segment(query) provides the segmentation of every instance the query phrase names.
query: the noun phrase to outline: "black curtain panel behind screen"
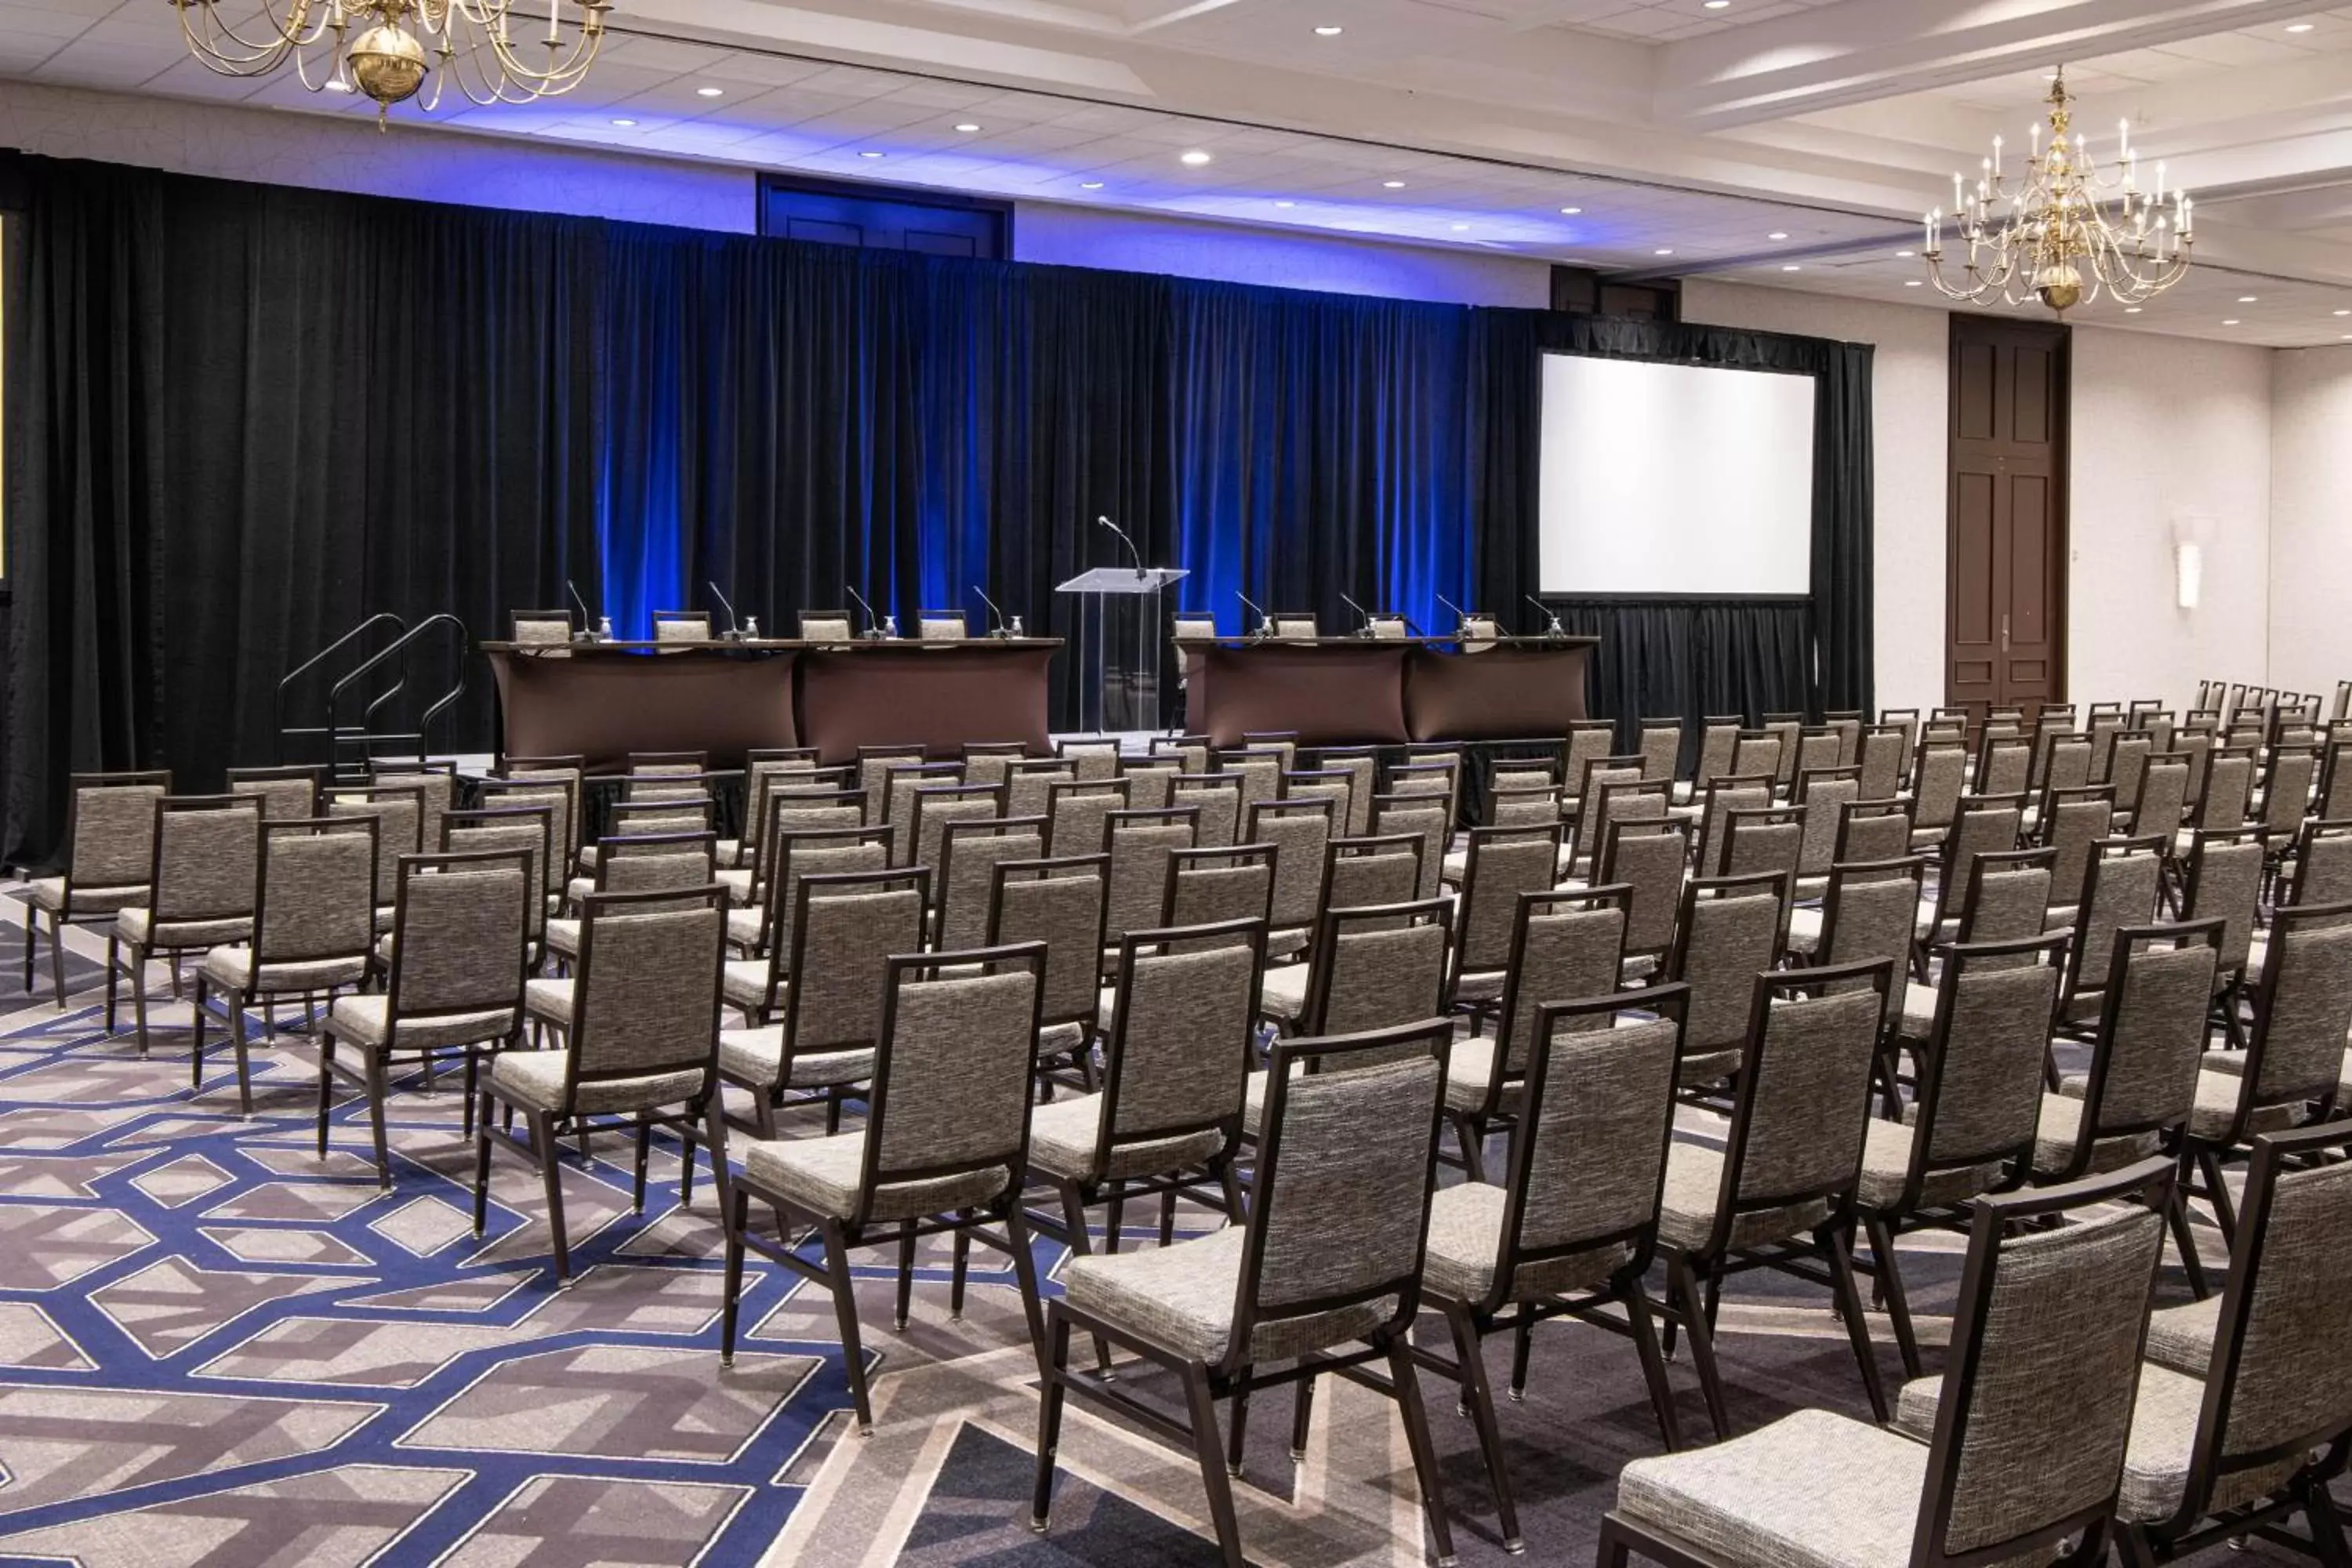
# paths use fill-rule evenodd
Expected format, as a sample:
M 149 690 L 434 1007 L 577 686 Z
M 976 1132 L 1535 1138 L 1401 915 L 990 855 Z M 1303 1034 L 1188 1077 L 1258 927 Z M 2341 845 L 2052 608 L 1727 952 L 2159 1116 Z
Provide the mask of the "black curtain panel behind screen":
M 1801 339 L 1255 288 L 1067 268 L 962 260 L 207 181 L 108 165 L 16 158 L 4 168 L 24 243 L 8 369 L 9 656 L 6 858 L 38 863 L 56 850 L 68 772 L 169 764 L 183 789 L 216 788 L 224 766 L 274 760 L 278 678 L 371 612 L 456 615 L 478 639 L 504 636 L 509 610 L 564 604 L 566 579 L 638 636 L 655 608 L 709 605 L 708 578 L 782 636 L 802 605 L 839 606 L 845 583 L 873 589 L 898 612 L 962 604 L 978 584 L 1045 634 L 1074 636 L 1077 612 L 1052 585 L 1117 555 L 1094 518 L 1118 518 L 1152 559 L 1192 571 L 1174 603 L 1242 626 L 1234 594 L 1350 625 L 1340 594 L 1384 602 L 1440 630 L 1439 595 L 1526 622 L 1520 597 L 1535 582 L 1538 351 L 1556 347 L 1806 370 L 1822 388 L 1811 604 L 1566 605 L 1575 626 L 1607 637 L 1593 695 L 1599 712 L 1816 710 L 1866 702 L 1869 662 L 1868 350 Z M 479 663 L 436 748 L 488 750 L 493 707 Z M 450 684 L 462 651 L 422 643 L 394 717 Z M 1062 658 L 1055 723 L 1076 722 L 1079 671 Z

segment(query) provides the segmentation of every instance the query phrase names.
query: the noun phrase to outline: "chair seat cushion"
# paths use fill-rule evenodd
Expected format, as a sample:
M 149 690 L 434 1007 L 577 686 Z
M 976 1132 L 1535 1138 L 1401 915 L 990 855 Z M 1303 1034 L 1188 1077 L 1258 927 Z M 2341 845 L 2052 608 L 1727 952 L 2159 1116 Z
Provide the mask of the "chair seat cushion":
M 1864 1207 L 1883 1213 L 1893 1213 L 1902 1199 L 1915 1148 L 1913 1127 L 1873 1117 L 1868 1124 L 1857 1197 Z M 1997 1162 L 1990 1164 L 1929 1173 L 1923 1183 L 1920 1207 L 1939 1208 L 1964 1203 L 1990 1187 L 2000 1176 L 2004 1166 Z
M 1739 1070 L 1744 1060 L 1744 1050 L 1741 1047 L 1685 1055 L 1677 1062 L 1676 1081 L 1679 1088 L 1696 1088 L 1719 1082 Z
M 2145 1352 L 2147 1360 L 2186 1375 L 2202 1378 L 2210 1368 L 2213 1344 L 2218 1332 L 2221 1296 L 2218 1293 L 2200 1300 L 2155 1310 L 2150 1313 Z
M 1909 1563 L 1930 1450 L 1906 1436 L 1830 1412 L 1805 1408 L 1751 1433 L 1706 1447 L 1632 1461 L 1620 1475 L 1617 1509 L 1631 1519 L 1677 1537 L 1711 1561 L 1782 1568 L 1901 1568 Z
M 1787 944 L 1790 951 L 1809 955 L 1818 951 L 1823 928 L 1823 910 L 1819 906 L 1799 906 L 1791 909 L 1789 920 Z
M 688 1101 L 704 1091 L 709 1074 L 701 1068 L 626 1079 L 583 1080 L 570 1106 L 565 1105 L 565 1079 L 570 1053 L 560 1050 L 504 1051 L 495 1058 L 490 1084 L 500 1096 L 515 1103 L 541 1110 L 586 1114 L 608 1114 L 667 1107 Z
M 2152 1524 L 2171 1518 L 2183 1500 L 2205 1386 L 2201 1380 L 2148 1362 L 2142 1362 L 2117 1509 L 2122 1520 Z M 2278 1488 L 2302 1463 L 2298 1457 L 2222 1478 L 2208 1505 L 2208 1511 L 2235 1507 L 2262 1498 Z M 1900 1394 L 1895 1427 L 1926 1442 L 1931 1436 L 1943 1379 L 1930 1376 L 1906 1384 Z
M 1034 1168 L 1069 1181 L 1093 1176 L 1104 1097 L 1097 1093 L 1061 1099 L 1035 1107 L 1032 1113 L 1028 1163 Z M 1115 1149 L 1102 1173 L 1109 1178 L 1124 1178 L 1197 1167 L 1224 1148 L 1223 1133 L 1213 1129 Z
M 783 1047 L 783 1026 L 776 1025 L 755 1028 L 720 1031 L 718 1057 L 721 1072 L 732 1081 L 765 1090 L 778 1087 Z M 789 1089 L 835 1088 L 860 1082 L 872 1076 L 874 1051 L 864 1048 L 819 1053 L 800 1053 L 794 1057 Z
M 1038 1031 L 1035 1054 L 1041 1061 L 1061 1058 L 1081 1049 L 1087 1045 L 1090 1036 L 1087 1026 L 1076 1021 L 1045 1026 Z
M 248 915 L 201 921 L 166 921 L 157 927 L 148 908 L 135 907 L 121 910 L 115 917 L 114 934 L 121 942 L 131 946 L 170 949 L 188 949 L 249 942 L 252 935 L 252 919 Z
M 1466 849 L 1448 852 L 1443 856 L 1441 862 L 1441 879 L 1447 884 L 1458 886 L 1466 879 L 1468 861 L 1468 853 Z
M 1299 926 L 1278 929 L 1270 931 L 1266 940 L 1265 953 L 1268 960 L 1286 960 L 1305 952 L 1310 942 L 1310 928 Z
M 749 905 L 753 884 L 753 871 L 750 868 L 736 868 L 722 866 L 714 871 L 714 880 L 727 889 L 730 906 Z
M 1723 1175 L 1723 1156 L 1719 1150 L 1676 1142 L 1670 1147 L 1660 1213 L 1660 1238 L 1690 1251 L 1704 1248 L 1712 1238 Z M 1732 1224 L 1728 1244 L 1732 1248 L 1751 1247 L 1809 1234 L 1827 1219 L 1831 1206 L 1825 1199 L 1817 1199 L 1741 1215 Z
M 520 1016 L 515 1009 L 504 1008 L 457 1013 L 404 1016 L 399 1023 L 395 1046 L 399 1049 L 433 1049 L 499 1040 L 516 1027 Z M 337 997 L 331 1008 L 327 1026 L 336 1038 L 372 1047 L 383 1047 L 391 1030 L 389 996 L 382 994 Z
M 726 1004 L 740 1008 L 763 1009 L 782 1004 L 784 987 L 779 984 L 771 989 L 773 970 L 768 959 L 726 960 L 723 975 L 722 993 Z
M 572 919 L 551 918 L 544 922 L 544 942 L 549 952 L 576 961 L 580 951 L 580 938 L 583 921 Z
M 1244 1230 L 1232 1226 L 1167 1247 L 1074 1258 L 1066 1267 L 1061 1280 L 1068 1304 L 1131 1334 L 1198 1362 L 1213 1362 L 1224 1356 L 1234 1330 L 1232 1318 L 1244 1257 Z M 1254 1362 L 1279 1361 L 1364 1337 L 1394 1315 L 1393 1297 L 1307 1316 L 1259 1324 L 1252 1337 L 1251 1358 Z
M 1445 1100 L 1448 1110 L 1469 1111 L 1485 1107 L 1495 1067 L 1496 1041 L 1489 1036 L 1458 1039 L 1448 1056 Z M 1524 1100 L 1524 1080 L 1514 1079 L 1504 1086 L 1498 1100 L 1498 1110 L 1507 1112 L 1516 1111 Z
M 257 978 L 251 947 L 240 946 L 214 947 L 207 952 L 199 969 L 205 980 L 215 987 L 242 994 L 278 994 L 320 990 L 358 983 L 367 973 L 371 959 L 364 955 L 264 963 Z
M 566 907 L 578 908 L 595 889 L 594 879 L 590 877 L 575 877 L 567 880 L 563 892 Z
M 525 1004 L 527 1015 L 568 1027 L 572 1018 L 574 1005 L 574 984 L 572 979 L 566 977 L 558 979 L 534 978 L 526 981 Z
M 1909 1040 L 1925 1041 L 1931 1037 L 1939 993 L 1936 986 L 1912 981 L 1905 984 L 1896 1029 L 1899 1037 Z
M 76 886 L 72 890 L 72 909 L 66 909 L 66 885 L 64 878 L 36 879 L 30 885 L 32 902 L 45 912 L 79 918 L 115 913 L 127 908 L 149 902 L 150 889 L 147 884 L 110 887 Z
M 1492 1003 L 1500 1001 L 1507 972 L 1501 970 L 1465 973 L 1459 976 L 1454 997 L 1457 1003 Z
M 765 910 L 758 906 L 730 908 L 727 916 L 727 941 L 746 948 L 755 948 L 764 936 Z
M 2200 1069 L 2189 1129 L 2191 1136 L 2212 1142 L 2227 1139 L 2233 1129 L 2245 1085 L 2242 1071 L 2238 1074 Z M 2249 1117 L 2245 1130 L 2246 1136 L 2293 1129 L 2303 1118 L 2302 1104 L 2260 1107 Z
M 2070 1097 L 2063 1082 L 2061 1092 L 2042 1094 L 2033 1158 L 2036 1175 L 2055 1175 L 2068 1169 L 2074 1154 L 2084 1104 L 2078 1079 Z M 2099 1140 L 2089 1163 L 2089 1174 L 2104 1173 L 2158 1152 L 2160 1134 L 2147 1133 L 2131 1136 L 2116 1136 Z
M 1259 1011 L 1262 1016 L 1286 1023 L 1296 1023 L 1303 1014 L 1309 980 L 1309 965 L 1297 964 L 1266 970 L 1262 982 L 1259 998 Z
M 820 1138 L 751 1142 L 741 1153 L 749 1177 L 809 1214 L 844 1219 L 856 1216 L 866 1135 L 861 1131 Z M 879 1222 L 919 1218 L 985 1204 L 1001 1196 L 1015 1176 L 1005 1167 L 995 1167 L 878 1186 L 866 1217 Z
M 1423 1289 L 1440 1297 L 1469 1302 L 1482 1302 L 1491 1290 L 1498 1260 L 1507 1194 L 1502 1187 L 1482 1182 L 1465 1182 L 1443 1189 L 1433 1195 L 1424 1256 Z M 1596 1247 L 1520 1266 L 1512 1283 L 1511 1300 L 1528 1300 L 1598 1287 L 1630 1259 L 1630 1250 L 1621 1244 Z

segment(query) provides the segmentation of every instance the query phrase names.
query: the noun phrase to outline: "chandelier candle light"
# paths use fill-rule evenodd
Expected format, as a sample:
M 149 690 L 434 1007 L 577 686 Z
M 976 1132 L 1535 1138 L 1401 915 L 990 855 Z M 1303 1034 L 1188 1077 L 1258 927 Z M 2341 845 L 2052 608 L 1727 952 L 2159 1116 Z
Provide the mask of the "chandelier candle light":
M 610 0 L 267 0 L 261 15 L 240 30 L 218 14 L 227 5 L 249 5 L 252 0 L 171 0 L 195 58 L 220 75 L 255 78 L 280 68 L 290 59 L 304 86 L 313 91 L 362 92 L 378 105 L 380 125 L 392 106 L 415 97 L 432 80 L 420 107 L 432 111 L 450 80 L 474 104 L 520 104 L 568 92 L 583 79 L 603 45 Z
M 2127 121 L 2118 123 L 2118 148 L 2112 174 L 2101 175 L 2080 132 L 2068 139 L 2072 116 L 2062 68 L 2053 75 L 2048 99 L 2051 143 L 2044 153 L 2040 124 L 2034 125 L 2024 179 L 2014 185 L 2005 183 L 2000 136 L 1973 185 L 1954 173 L 1952 225 L 1968 247 L 1965 280 L 1955 284 L 1943 270 L 1946 214 L 1937 208 L 1926 216 L 1923 251 L 1930 279 L 1946 297 L 1972 302 L 2021 305 L 2035 300 L 2057 313 L 2096 300 L 2103 290 L 2124 304 L 2137 304 L 2170 288 L 2187 273 L 2193 239 L 2193 201 L 2185 190 L 2165 191 L 2165 164 L 2157 163 L 2152 191 L 2141 189 Z

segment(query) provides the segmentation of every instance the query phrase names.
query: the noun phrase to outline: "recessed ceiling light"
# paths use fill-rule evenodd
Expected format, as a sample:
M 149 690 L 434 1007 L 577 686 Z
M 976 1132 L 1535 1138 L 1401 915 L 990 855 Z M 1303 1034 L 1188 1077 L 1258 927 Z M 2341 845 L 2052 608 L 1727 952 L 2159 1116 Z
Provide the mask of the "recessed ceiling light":
M 1087 190 L 1097 190 L 1103 188 L 1105 182 L 1097 181 L 1091 182 L 1082 182 L 1080 188 Z
M 1705 8 L 1713 11 L 1717 11 L 1727 9 L 1730 4 L 1730 0 L 1705 0 Z
M 1455 223 L 1450 226 L 1453 232 L 1466 232 L 1472 226 L 1467 223 Z
M 2335 316 L 2339 317 L 2352 316 L 2352 309 L 2338 309 L 2333 312 Z
M 1800 264 L 1785 264 L 1781 269 L 1785 272 L 1795 272 L 1801 269 Z
M 1670 257 L 1675 253 L 1671 247 L 1663 247 L 1654 250 L 1654 255 L 1660 257 Z
M 1912 288 L 1924 287 L 1924 280 L 1914 279 L 1906 280 L 1905 286 Z
M 1399 180 L 1389 180 L 1383 182 L 1383 188 L 1390 189 L 1404 189 L 1405 182 Z
M 351 82 L 338 78 L 331 78 L 323 84 L 325 90 L 344 94 L 353 93 L 354 89 Z
M 2340 341 L 2352 342 L 2352 333 L 2341 334 Z
M 982 128 L 979 124 L 971 122 L 962 122 L 957 124 L 954 128 L 959 133 L 974 133 L 979 132 Z
M 632 128 L 637 125 L 638 121 L 635 119 L 625 118 L 615 118 L 610 122 L 613 126 L 622 128 Z
M 1273 204 L 1276 208 L 1286 209 L 1295 207 L 1296 202 L 1289 200 L 1277 200 Z
M 1784 231 L 1773 231 L 1768 234 L 1768 239 L 1774 241 L 1781 241 L 1789 238 L 1788 233 Z
M 1317 36 L 1326 37 L 1340 36 L 1344 29 L 1340 25 L 1320 25 L 1313 29 Z
M 859 154 L 862 158 L 870 159 L 879 159 L 885 157 L 886 153 L 882 151 L 877 150 L 862 150 Z
M 2222 320 L 2221 324 L 2227 327 L 2232 327 L 2241 324 L 2240 320 L 2235 318 Z
M 1910 249 L 1900 249 L 1894 254 L 1899 258 L 1912 258 L 1916 253 Z
M 2252 294 L 2239 297 L 2237 302 L 2243 304 L 2258 302 L 2258 297 Z
M 1559 209 L 1563 216 L 1580 216 L 1583 210 L 1580 206 L 1570 205 Z
M 2305 21 L 2287 25 L 2284 30 L 2291 34 L 2304 34 L 2313 31 L 2315 24 Z
M 707 99 L 716 99 L 723 96 L 726 89 L 717 86 L 704 86 L 697 89 L 698 96 Z
M 2143 308 L 2138 306 L 2126 307 L 2125 313 L 2131 314 L 2140 313 Z
M 1188 166 L 1196 167 L 1207 165 L 1213 161 L 1213 154 L 1203 150 L 1195 149 L 1184 152 L 1180 157 L 1180 162 Z

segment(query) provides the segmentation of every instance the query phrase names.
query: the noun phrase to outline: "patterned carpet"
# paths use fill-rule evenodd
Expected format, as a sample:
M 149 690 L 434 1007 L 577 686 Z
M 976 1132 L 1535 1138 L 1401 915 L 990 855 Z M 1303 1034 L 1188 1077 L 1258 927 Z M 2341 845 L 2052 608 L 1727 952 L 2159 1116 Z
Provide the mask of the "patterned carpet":
M 747 1340 L 730 1371 L 718 1364 L 719 1236 L 708 1207 L 677 1204 L 675 1145 L 658 1149 L 646 1212 L 630 1212 L 628 1148 L 610 1137 L 563 1169 L 577 1280 L 555 1289 L 537 1176 L 515 1161 L 495 1163 L 490 1228 L 478 1242 L 469 1228 L 470 1147 L 458 1137 L 457 1095 L 399 1084 L 391 1114 L 396 1190 L 380 1195 L 367 1162 L 364 1104 L 342 1093 L 329 1159 L 317 1159 L 310 1129 L 316 1057 L 290 1029 L 255 1051 L 257 1114 L 241 1121 L 225 1052 L 200 1093 L 188 1087 L 187 1009 L 155 966 L 152 1058 L 103 1026 L 100 941 L 72 937 L 67 1011 L 22 994 L 22 905 L 0 897 L 0 1563 L 74 1562 L 100 1568 L 426 1563 L 519 1565 L 802 1563 L 1198 1563 L 1213 1560 L 1201 1485 L 1188 1458 L 1074 1405 L 1051 1535 L 1025 1526 L 1037 1396 L 1012 1279 L 980 1248 L 965 1319 L 946 1317 L 946 1247 L 924 1255 L 910 1328 L 890 1334 L 886 1252 L 861 1290 L 878 1428 L 869 1439 L 845 1436 L 846 1390 L 825 1296 L 755 1260 L 744 1304 Z M 1259 1412 L 1238 1502 L 1253 1561 L 1301 1567 L 1423 1562 L 1417 1493 L 1391 1405 L 1344 1384 L 1322 1394 L 1307 1460 L 1288 1459 L 1286 1400 Z M 1538 1338 L 1528 1402 L 1502 1412 L 1533 1562 L 1586 1563 L 1619 1467 L 1657 1445 L 1631 1347 L 1591 1330 L 1561 1324 Z M 1723 1353 L 1736 1421 L 1744 1429 L 1803 1404 L 1864 1408 L 1843 1333 L 1814 1291 L 1748 1276 L 1725 1304 Z M 1473 1433 L 1435 1384 L 1429 1388 L 1464 1562 L 1503 1562 Z M 1955 1243 L 1929 1237 L 1906 1257 L 1916 1304 L 1933 1315 L 1957 1283 Z M 1671 1368 L 1691 1432 L 1706 1419 L 1686 1363 Z M 1884 1321 L 1874 1323 L 1889 1380 L 1899 1374 Z M 1041 1268 L 1058 1268 L 1063 1248 L 1040 1243 Z

